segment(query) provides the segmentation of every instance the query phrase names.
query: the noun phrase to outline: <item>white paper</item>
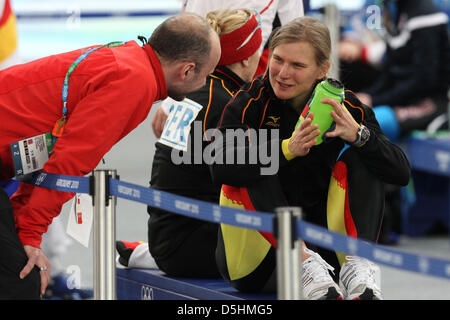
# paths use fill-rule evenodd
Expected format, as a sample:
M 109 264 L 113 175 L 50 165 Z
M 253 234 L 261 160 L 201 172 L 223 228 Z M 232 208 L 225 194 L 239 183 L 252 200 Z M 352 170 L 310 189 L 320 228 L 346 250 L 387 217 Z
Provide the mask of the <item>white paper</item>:
M 72 204 L 70 212 L 69 217 L 67 228 L 67 233 L 73 238 L 88 249 L 90 236 L 92 228 L 93 218 L 93 212 L 92 199 L 90 195 L 77 193 Z
M 196 102 L 187 98 L 183 99 L 185 100 L 179 101 L 171 100 L 174 102 L 170 105 L 168 117 L 164 126 L 164 129 L 158 142 L 178 150 L 187 151 L 188 147 L 188 141 L 191 123 L 196 119 L 197 115 L 203 106 Z

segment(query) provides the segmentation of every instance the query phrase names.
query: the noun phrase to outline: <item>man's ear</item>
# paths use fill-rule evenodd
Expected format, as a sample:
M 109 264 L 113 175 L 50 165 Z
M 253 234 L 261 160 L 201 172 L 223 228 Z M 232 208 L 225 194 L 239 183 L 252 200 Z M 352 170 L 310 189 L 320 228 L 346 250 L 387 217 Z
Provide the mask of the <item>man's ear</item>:
M 196 66 L 194 62 L 183 62 L 180 68 L 180 78 L 183 80 L 190 80 L 193 76 L 195 72 L 195 66 Z

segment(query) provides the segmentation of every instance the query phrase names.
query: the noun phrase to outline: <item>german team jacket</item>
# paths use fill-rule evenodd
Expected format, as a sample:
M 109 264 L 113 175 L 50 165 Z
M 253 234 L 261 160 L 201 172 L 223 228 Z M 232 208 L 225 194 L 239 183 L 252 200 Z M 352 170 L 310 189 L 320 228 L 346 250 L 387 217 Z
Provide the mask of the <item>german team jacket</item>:
M 167 90 L 161 65 L 151 47 L 147 45 L 141 47 L 134 41 L 130 41 L 120 46 L 113 48 L 101 48 L 88 55 L 75 69 L 70 77 L 69 83 L 67 123 L 63 136 L 58 139 L 53 149 L 53 153 L 44 166 L 43 171 L 56 174 L 82 176 L 91 172 L 110 148 L 146 118 L 154 101 L 167 98 Z M 1 180 L 11 179 L 14 174 L 10 148 L 10 143 L 51 131 L 57 119 L 62 118 L 62 85 L 69 66 L 90 47 L 69 52 L 50 56 L 6 69 L 0 72 L 0 113 L 1 124 L 0 135 Z M 39 247 L 42 238 L 53 218 L 59 214 L 63 204 L 75 195 L 21 183 L 20 187 L 11 199 L 14 213 L 17 232 L 22 244 Z
M 291 136 L 300 114 L 285 101 L 276 98 L 267 76 L 259 77 L 242 87 L 226 107 L 219 121 L 218 128 L 226 140 L 227 129 L 257 129 L 278 130 L 278 137 L 267 136 L 278 139 L 275 143 L 279 151 L 276 158 L 271 159 L 278 162 L 279 168 L 272 177 L 276 177 L 281 186 L 281 197 L 273 194 L 278 191 L 271 187 L 272 183 L 268 176 L 261 175 L 261 168 L 265 166 L 260 160 L 253 164 L 247 163 L 243 164 L 231 163 L 222 164 L 218 161 L 211 165 L 213 180 L 224 185 L 221 193 L 243 189 L 254 210 L 273 212 L 276 206 L 288 205 L 302 207 L 307 215 L 316 216 L 326 216 L 327 194 L 332 170 L 344 145 L 344 141 L 339 138 L 332 138 L 322 144 L 312 147 L 305 157 L 292 157 L 286 149 L 286 143 Z M 370 132 L 370 138 L 365 145 L 359 148 L 351 146 L 355 151 L 357 156 L 373 175 L 383 182 L 405 186 L 409 182 L 410 165 L 402 150 L 388 140 L 381 130 L 372 110 L 361 103 L 351 91 L 346 90 L 344 105 L 358 123 L 366 126 Z M 217 157 L 226 157 L 226 153 L 231 149 L 234 153 L 247 152 L 246 159 L 249 159 L 250 143 L 258 143 L 258 149 L 266 142 L 266 150 L 271 150 L 272 141 L 261 141 L 258 135 L 256 141 L 248 141 L 246 146 L 228 146 L 224 144 Z M 245 200 L 241 193 L 239 201 Z

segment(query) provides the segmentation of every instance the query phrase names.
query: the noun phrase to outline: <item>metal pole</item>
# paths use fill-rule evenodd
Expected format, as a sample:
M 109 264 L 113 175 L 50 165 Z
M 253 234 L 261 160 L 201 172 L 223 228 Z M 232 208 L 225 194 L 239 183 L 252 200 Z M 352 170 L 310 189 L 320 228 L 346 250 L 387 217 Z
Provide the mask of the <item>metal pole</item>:
M 301 241 L 295 237 L 295 217 L 301 218 L 301 212 L 300 208 L 294 207 L 281 207 L 276 209 L 277 223 L 277 291 L 279 300 L 299 300 L 301 296 L 301 257 L 300 253 L 301 247 Z
M 296 236 L 296 220 L 302 219 L 302 212 L 300 208 L 296 207 L 292 209 L 293 220 L 294 226 L 293 230 L 294 232 L 293 238 L 294 237 L 293 260 L 293 274 L 295 283 L 299 283 L 296 293 L 296 299 L 301 299 L 303 290 L 302 285 L 302 251 L 303 249 L 302 244 L 302 240 Z
M 338 51 L 340 32 L 340 21 L 339 10 L 335 3 L 330 3 L 325 6 L 324 15 L 324 22 L 328 27 L 330 32 L 331 44 L 332 48 L 330 60 L 331 66 L 329 73 L 330 77 L 337 79 L 339 79 L 339 60 Z
M 105 170 L 94 170 L 94 221 L 93 219 L 94 227 L 94 244 L 94 299 L 97 300 L 116 300 L 116 280 L 115 257 L 115 218 L 116 198 L 108 195 L 109 178 L 116 178 L 116 170 Z

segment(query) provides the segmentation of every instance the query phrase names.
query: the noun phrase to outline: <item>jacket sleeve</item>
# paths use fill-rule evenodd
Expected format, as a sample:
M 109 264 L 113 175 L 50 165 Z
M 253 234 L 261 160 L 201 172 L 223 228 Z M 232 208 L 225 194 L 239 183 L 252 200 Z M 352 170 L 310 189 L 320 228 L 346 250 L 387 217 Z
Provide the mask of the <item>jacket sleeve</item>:
M 253 181 L 259 177 L 258 169 L 258 165 L 250 165 L 246 160 L 244 164 L 237 164 L 234 155 L 239 155 L 244 154 L 247 160 L 250 150 L 250 142 L 247 138 L 236 143 L 231 139 L 233 133 L 238 132 L 244 133 L 250 126 L 242 122 L 241 118 L 242 112 L 242 103 L 248 102 L 250 95 L 245 92 L 239 91 L 231 101 L 226 105 L 217 125 L 217 127 L 213 134 L 213 140 L 209 147 L 214 147 L 214 160 L 210 167 L 211 174 L 214 182 L 220 184 L 226 184 L 234 186 L 240 186 L 246 181 Z M 230 157 L 234 157 L 232 161 Z
M 281 139 L 276 135 L 278 130 L 266 130 L 262 133 L 258 130 L 263 114 L 263 107 L 268 98 L 264 96 L 264 86 L 253 85 L 255 81 L 250 84 L 246 84 L 235 95 L 226 106 L 219 121 L 212 145 L 215 151 L 215 159 L 210 168 L 214 183 L 226 184 L 239 187 L 248 185 L 260 179 L 265 175 L 275 175 L 279 165 L 288 163 L 282 154 L 277 153 L 281 148 Z
M 81 176 L 88 174 L 96 167 L 103 156 L 113 145 L 145 119 L 150 108 L 142 105 L 157 93 L 150 93 L 147 87 L 143 88 L 139 83 L 146 83 L 135 74 L 121 74 L 117 72 L 116 77 L 103 86 L 99 85 L 78 102 L 69 116 L 63 136 L 58 139 L 53 149 L 54 153 L 44 166 L 43 171 L 58 174 Z M 15 213 L 18 236 L 23 245 L 40 246 L 42 238 L 53 218 L 59 215 L 63 204 L 72 198 L 74 194 L 47 189 L 22 183 L 18 190 L 11 200 Z
M 259 129 L 258 119 L 260 119 L 260 105 L 264 95 L 263 92 L 264 86 L 258 86 L 259 80 L 255 80 L 249 84 L 246 84 L 239 90 L 225 107 L 220 118 L 213 136 L 213 141 L 210 147 L 213 147 L 215 152 L 214 160 L 210 167 L 211 175 L 215 183 L 222 184 L 226 184 L 238 187 L 244 186 L 261 178 L 261 168 L 263 165 L 258 161 L 251 161 L 252 157 L 257 157 L 259 148 L 258 143 L 260 139 L 258 130 L 249 130 L 250 129 Z M 268 141 L 269 149 L 271 144 Z M 242 159 L 245 161 L 238 161 Z M 270 150 L 266 153 L 269 154 Z

